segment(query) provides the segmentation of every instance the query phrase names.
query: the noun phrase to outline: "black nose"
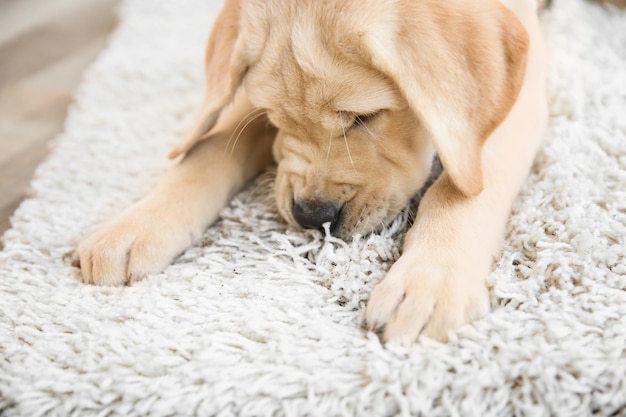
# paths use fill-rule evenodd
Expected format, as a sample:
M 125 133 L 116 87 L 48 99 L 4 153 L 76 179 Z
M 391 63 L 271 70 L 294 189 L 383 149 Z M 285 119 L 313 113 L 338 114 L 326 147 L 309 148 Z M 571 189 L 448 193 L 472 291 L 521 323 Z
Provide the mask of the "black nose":
M 309 201 L 296 201 L 294 202 L 292 211 L 294 218 L 301 227 L 309 229 L 322 229 L 324 223 L 331 222 L 331 229 L 337 222 L 339 218 L 341 208 L 333 203 L 319 200 L 313 200 Z

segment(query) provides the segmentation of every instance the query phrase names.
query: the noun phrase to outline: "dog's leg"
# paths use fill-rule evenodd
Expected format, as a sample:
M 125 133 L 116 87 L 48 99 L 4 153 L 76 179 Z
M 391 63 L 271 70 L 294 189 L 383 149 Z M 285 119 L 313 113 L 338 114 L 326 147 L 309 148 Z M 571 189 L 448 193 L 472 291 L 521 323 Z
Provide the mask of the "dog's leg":
M 546 69 L 544 50 L 537 21 L 533 16 L 523 16 L 528 19 L 526 25 L 531 37 L 531 49 L 524 85 L 516 103 L 507 118 L 486 143 L 483 150 L 484 190 L 477 196 L 470 199 L 459 192 L 445 172 L 425 195 L 421 202 L 415 223 L 407 235 L 402 255 L 385 278 L 373 291 L 368 305 L 367 318 L 371 330 L 384 327 L 384 341 L 396 340 L 411 343 L 421 334 L 440 340 L 446 340 L 449 332 L 484 315 L 490 309 L 486 280 L 494 256 L 499 249 L 512 203 L 526 177 L 543 134 L 547 112 L 545 85 Z
M 93 233 L 81 241 L 74 256 L 74 264 L 80 267 L 83 282 L 106 285 L 118 285 L 143 278 L 148 274 L 159 272 L 169 264 L 173 258 L 200 238 L 205 228 L 216 220 L 219 212 L 242 186 L 271 162 L 271 144 L 275 135 L 274 127 L 268 126 L 264 116 L 251 120 L 255 115 L 245 97 L 240 97 L 228 111 L 224 113 L 211 138 L 200 142 L 169 170 L 153 190 L 144 198 L 101 226 Z

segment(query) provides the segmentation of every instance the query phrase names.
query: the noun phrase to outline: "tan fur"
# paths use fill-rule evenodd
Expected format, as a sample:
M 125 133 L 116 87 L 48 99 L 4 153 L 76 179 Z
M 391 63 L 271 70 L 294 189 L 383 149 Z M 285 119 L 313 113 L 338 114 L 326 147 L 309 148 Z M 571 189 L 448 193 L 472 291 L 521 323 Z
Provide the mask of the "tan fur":
M 622 8 L 626 8 L 626 0 L 601 0 L 601 2 L 605 5 L 614 5 Z
M 75 255 L 84 281 L 99 284 L 122 284 L 162 269 L 210 224 L 235 192 L 269 163 L 271 152 L 277 162 L 276 197 L 279 212 L 288 222 L 297 225 L 293 212 L 294 201 L 327 201 L 342 209 L 332 232 L 348 240 L 353 234 L 373 232 L 394 218 L 426 180 L 435 150 L 441 158 L 446 171 L 424 196 L 415 223 L 406 236 L 403 254 L 372 294 L 366 315 L 371 329 L 384 328 L 384 340 L 414 341 L 421 333 L 444 341 L 450 331 L 483 315 L 489 309 L 485 280 L 493 257 L 499 247 L 510 206 L 529 169 L 545 125 L 545 61 L 534 1 L 518 0 L 469 2 L 462 0 L 336 0 L 320 2 L 301 0 L 227 0 L 215 25 L 207 50 L 207 97 L 202 111 L 189 137 L 170 156 L 184 155 L 149 195 L 82 241 Z

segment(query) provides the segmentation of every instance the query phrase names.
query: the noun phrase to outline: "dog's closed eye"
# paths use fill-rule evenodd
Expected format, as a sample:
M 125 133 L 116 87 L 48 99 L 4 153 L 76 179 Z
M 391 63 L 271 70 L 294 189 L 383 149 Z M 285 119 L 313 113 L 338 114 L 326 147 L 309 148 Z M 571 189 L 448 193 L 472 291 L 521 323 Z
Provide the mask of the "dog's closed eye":
M 353 113 L 355 112 L 341 111 L 339 113 L 340 117 L 347 121 L 350 120 L 350 129 L 362 127 L 371 122 L 384 112 L 384 110 L 379 110 L 372 112 L 363 114 Z
M 382 114 L 383 110 L 378 110 L 380 111 L 372 112 L 374 113 L 355 115 L 355 119 L 352 127 L 357 127 L 362 126 L 373 121 L 375 119 L 380 115 Z

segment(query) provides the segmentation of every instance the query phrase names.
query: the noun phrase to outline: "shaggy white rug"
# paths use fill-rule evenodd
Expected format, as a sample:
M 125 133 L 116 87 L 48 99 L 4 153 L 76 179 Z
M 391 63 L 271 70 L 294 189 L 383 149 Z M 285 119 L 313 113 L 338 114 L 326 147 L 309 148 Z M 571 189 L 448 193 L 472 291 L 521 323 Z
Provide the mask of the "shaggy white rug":
M 544 20 L 551 50 L 551 119 L 545 142 L 509 222 L 506 243 L 490 277 L 493 314 L 464 329 L 447 345 L 424 340 L 410 348 L 383 347 L 374 335 L 362 331 L 363 309 L 370 292 L 396 258 L 404 224 L 401 218 L 385 233 L 360 238 L 350 244 L 286 227 L 272 207 L 270 181 L 258 181 L 237 197 L 205 235 L 202 244 L 187 251 L 167 270 L 129 288 L 102 288 L 81 284 L 67 257 L 85 229 L 125 207 L 145 193 L 169 164 L 164 155 L 188 131 L 203 93 L 202 65 L 204 43 L 219 4 L 204 0 L 158 1 L 126 0 L 121 8 L 122 21 L 108 47 L 87 73 L 52 155 L 38 170 L 32 184 L 33 194 L 17 211 L 0 256 L 0 415 L 7 416 L 279 416 L 375 416 L 398 415 L 451 416 L 626 416 L 626 13 L 578 0 L 557 1 Z

